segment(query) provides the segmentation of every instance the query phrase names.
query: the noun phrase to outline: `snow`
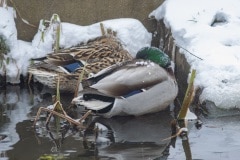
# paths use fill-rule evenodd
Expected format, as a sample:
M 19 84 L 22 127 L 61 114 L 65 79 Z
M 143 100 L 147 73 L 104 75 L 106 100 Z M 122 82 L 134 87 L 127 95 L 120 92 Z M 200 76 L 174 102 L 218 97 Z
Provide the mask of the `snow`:
M 104 24 L 104 28 L 111 29 L 117 32 L 117 36 L 129 52 L 134 56 L 138 50 L 144 46 L 150 46 L 151 42 L 151 35 L 141 23 L 141 22 L 135 19 L 125 18 L 121 18 L 123 19 L 116 19 L 108 20 L 97 23 L 87 26 L 81 26 L 73 24 L 62 22 L 61 25 L 62 29 L 61 32 L 60 47 L 62 48 L 66 48 L 77 45 L 80 43 L 85 43 L 90 39 L 92 39 L 101 35 L 100 23 Z M 41 40 L 41 31 L 39 31 L 35 36 L 32 42 L 34 46 L 43 49 L 43 50 L 47 48 L 46 52 L 47 50 L 49 53 L 52 49 L 52 32 L 48 32 L 45 36 L 45 40 L 43 43 Z
M 195 87 L 204 89 L 200 96 L 200 100 L 203 101 L 208 100 L 214 102 L 218 107 L 227 109 L 232 108 L 240 108 L 240 55 L 239 51 L 240 47 L 240 10 L 236 7 L 240 5 L 240 0 L 232 0 L 228 1 L 220 0 L 211 0 L 213 1 L 203 0 L 199 1 L 193 0 L 184 0 L 180 1 L 176 0 L 166 0 L 163 5 L 160 6 L 149 14 L 150 17 L 154 17 L 158 20 L 163 20 L 165 25 L 170 29 L 177 45 L 181 48 L 180 52 L 185 55 L 186 58 L 192 69 L 196 69 L 197 73 L 195 80 Z M 188 53 L 186 50 L 190 51 L 192 54 Z
M 180 52 L 185 55 L 192 69 L 196 69 L 195 87 L 204 89 L 199 98 L 202 102 L 206 100 L 214 102 L 218 107 L 227 109 L 232 108 L 240 108 L 240 54 L 238 51 L 240 50 L 240 11 L 237 6 L 240 6 L 240 0 L 203 0 L 199 1 L 195 0 L 166 0 L 163 4 L 150 13 L 148 17 L 154 17 L 158 20 L 163 20 L 165 24 L 171 31 L 177 45 L 181 48 Z M 9 82 L 14 83 L 19 83 L 19 74 L 26 75 L 28 66 L 31 58 L 41 57 L 52 51 L 54 40 L 54 27 L 45 28 L 42 24 L 43 20 L 40 21 L 38 31 L 31 42 L 27 42 L 17 39 L 17 30 L 14 22 L 15 12 L 11 7 L 6 8 L 0 7 L 0 33 L 6 40 L 11 49 L 5 58 L 10 58 L 6 72 Z M 127 18 L 121 18 L 102 21 L 104 27 L 117 32 L 117 36 L 123 44 L 126 49 L 134 56 L 140 48 L 151 45 L 152 35 L 146 29 L 141 22 L 135 19 Z M 62 22 L 60 26 L 61 27 L 60 36 L 60 47 L 63 48 L 74 46 L 80 43 L 84 43 L 91 39 L 101 35 L 100 22 L 87 26 L 83 26 Z M 3 68 L 0 68 L 0 73 L 3 74 Z M 191 54 L 185 50 L 191 51 Z

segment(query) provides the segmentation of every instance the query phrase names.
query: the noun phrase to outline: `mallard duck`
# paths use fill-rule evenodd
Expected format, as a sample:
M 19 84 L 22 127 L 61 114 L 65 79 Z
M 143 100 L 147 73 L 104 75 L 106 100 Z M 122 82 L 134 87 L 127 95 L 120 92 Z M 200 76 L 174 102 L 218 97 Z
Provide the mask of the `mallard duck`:
M 109 118 L 113 116 L 124 115 L 132 115 L 137 116 L 160 111 L 166 109 L 175 99 L 178 93 L 178 87 L 171 65 L 170 57 L 159 49 L 154 47 L 143 47 L 137 54 L 135 59 L 123 62 L 120 64 L 116 64 L 104 69 L 97 74 L 85 81 L 90 87 L 79 92 L 79 96 L 73 99 L 73 103 L 79 106 L 83 106 L 90 110 L 94 111 L 99 115 Z
M 50 53 L 45 57 L 40 59 L 40 62 L 34 64 L 29 67 L 28 72 L 33 75 L 36 80 L 45 85 L 51 88 L 56 88 L 57 84 L 58 78 L 60 79 L 60 91 L 75 91 L 78 85 L 78 81 L 81 73 L 82 73 L 82 79 L 88 78 L 91 74 L 95 74 L 101 70 L 116 63 L 122 62 L 127 60 L 132 59 L 132 56 L 124 49 L 119 40 L 115 37 L 111 35 L 105 35 L 89 41 L 87 44 L 60 50 L 56 53 Z

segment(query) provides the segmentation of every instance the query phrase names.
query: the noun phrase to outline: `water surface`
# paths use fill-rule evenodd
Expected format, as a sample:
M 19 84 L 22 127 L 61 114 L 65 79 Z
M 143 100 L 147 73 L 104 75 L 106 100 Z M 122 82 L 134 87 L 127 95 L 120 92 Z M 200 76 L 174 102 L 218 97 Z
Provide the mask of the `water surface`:
M 40 88 L 29 89 L 28 87 L 11 86 L 7 86 L 6 89 L 2 89 L 0 93 L 0 107 L 1 111 L 0 124 L 0 159 L 29 160 L 35 160 L 48 156 L 56 157 L 54 159 L 95 159 L 110 160 L 115 159 L 120 160 L 124 159 L 139 160 L 148 160 L 152 159 L 159 160 L 167 159 L 172 160 L 190 159 L 219 160 L 228 159 L 237 160 L 240 154 L 239 123 L 240 117 L 237 111 L 232 112 L 228 111 L 210 110 L 210 113 L 198 114 L 198 118 L 202 122 L 202 126 L 196 126 L 196 121 L 191 121 L 187 124 L 189 133 L 184 139 L 180 138 L 164 140 L 172 135 L 171 123 L 173 119 L 173 113 L 168 110 L 153 114 L 137 117 L 116 117 L 109 119 L 93 116 L 88 117 L 84 124 L 89 128 L 79 130 L 63 122 L 59 131 L 56 127 L 54 121 L 51 121 L 47 129 L 45 125 L 45 113 L 40 117 L 35 129 L 32 127 L 34 118 L 39 107 L 45 107 L 52 104 L 52 97 L 53 91 Z M 68 106 L 73 95 L 71 94 L 61 94 L 61 101 L 64 107 Z M 81 116 L 81 110 L 74 109 L 72 116 Z

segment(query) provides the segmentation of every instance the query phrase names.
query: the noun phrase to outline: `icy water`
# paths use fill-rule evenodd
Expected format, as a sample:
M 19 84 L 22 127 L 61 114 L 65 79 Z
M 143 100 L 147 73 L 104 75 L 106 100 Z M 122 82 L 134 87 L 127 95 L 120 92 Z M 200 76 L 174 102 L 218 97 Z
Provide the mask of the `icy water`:
M 54 125 L 55 123 L 51 121 L 48 128 L 44 125 L 45 121 L 45 114 L 41 115 L 35 129 L 32 127 L 35 116 L 39 107 L 45 107 L 52 104 L 51 92 L 38 87 L 31 90 L 27 87 L 20 88 L 19 86 L 7 86 L 6 90 L 1 89 L 0 94 L 0 160 L 10 159 L 11 160 L 39 160 L 60 159 L 83 160 L 174 160 L 182 160 L 186 159 L 205 160 L 236 160 L 240 159 L 240 127 L 239 123 L 240 117 L 238 111 L 225 111 L 217 110 L 209 104 L 209 113 L 201 110 L 197 114 L 202 125 L 193 121 L 188 122 L 188 138 L 176 138 L 164 140 L 172 135 L 172 130 L 171 123 L 173 119 L 173 113 L 168 110 L 163 112 L 137 117 L 118 117 L 107 119 L 94 116 L 88 117 L 83 125 L 88 128 L 79 130 L 63 122 L 58 126 Z M 64 106 L 68 106 L 73 95 L 69 94 L 61 94 L 61 101 Z M 81 114 L 81 110 L 74 109 L 71 115 L 77 117 Z

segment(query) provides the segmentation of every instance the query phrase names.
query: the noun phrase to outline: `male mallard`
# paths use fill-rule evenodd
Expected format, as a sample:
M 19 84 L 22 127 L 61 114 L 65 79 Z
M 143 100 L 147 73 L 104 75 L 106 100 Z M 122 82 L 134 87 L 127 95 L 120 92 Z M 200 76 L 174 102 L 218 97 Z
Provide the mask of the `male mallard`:
M 30 66 L 28 70 L 29 74 L 34 76 L 35 79 L 41 83 L 51 88 L 56 88 L 57 84 L 58 78 L 60 78 L 60 82 L 59 89 L 62 91 L 74 91 L 78 85 L 78 81 L 81 73 L 82 73 L 82 80 L 88 78 L 91 74 L 95 74 L 101 70 L 107 67 L 117 63 L 132 59 L 131 55 L 124 49 L 119 41 L 114 36 L 110 35 L 105 35 L 89 41 L 87 44 L 79 46 L 61 50 L 56 53 L 51 53 L 46 56 L 40 63 L 36 63 Z
M 171 67 L 170 66 L 170 59 L 167 55 L 157 48 L 153 47 L 145 47 L 138 52 L 134 60 L 123 62 L 120 64 L 116 64 L 101 71 L 91 78 L 87 79 L 85 83 L 90 84 L 90 87 L 80 92 L 80 96 L 73 99 L 73 103 L 81 106 L 85 106 L 86 108 L 94 111 L 98 114 L 108 118 L 117 115 L 133 115 L 137 116 L 149 113 L 157 112 L 163 110 L 173 102 L 178 93 L 178 86 Z

